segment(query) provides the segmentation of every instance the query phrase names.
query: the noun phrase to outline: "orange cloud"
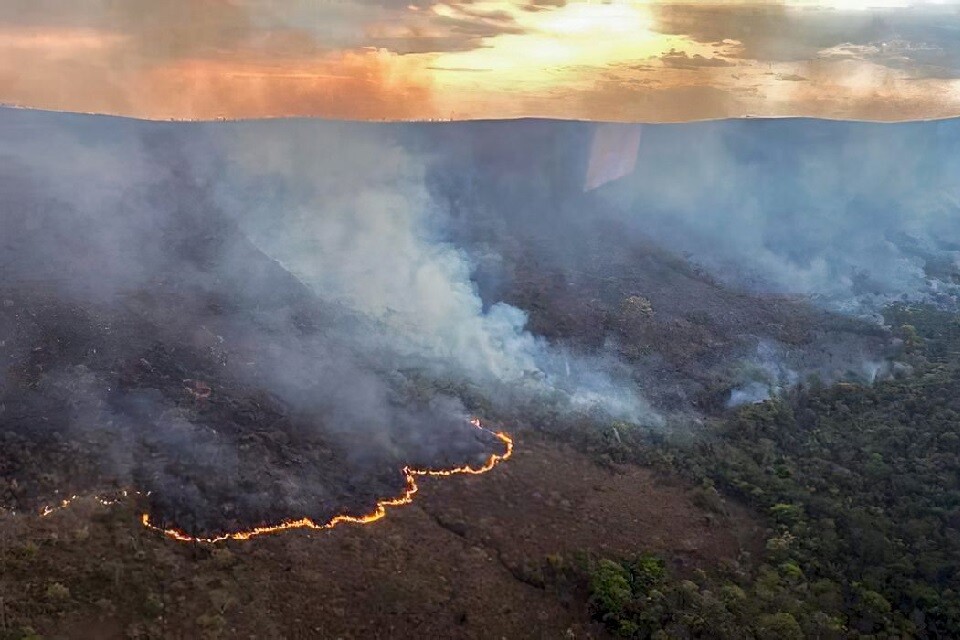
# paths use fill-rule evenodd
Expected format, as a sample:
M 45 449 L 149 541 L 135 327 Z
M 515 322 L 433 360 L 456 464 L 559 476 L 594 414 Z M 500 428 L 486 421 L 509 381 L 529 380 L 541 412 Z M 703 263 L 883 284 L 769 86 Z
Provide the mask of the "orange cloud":
M 0 6 L 0 101 L 24 106 L 158 118 L 208 119 L 307 116 L 359 119 L 489 118 L 527 116 L 645 121 L 671 121 L 749 115 L 797 115 L 846 118 L 891 119 L 960 115 L 960 13 L 946 6 L 875 10 L 856 0 L 689 4 L 650 1 L 462 0 L 409 4 L 409 0 L 340 0 L 322 5 L 308 0 L 9 0 Z
M 0 51 L 29 51 L 34 55 L 48 56 L 77 55 L 85 52 L 111 49 L 121 45 L 128 37 L 122 34 L 91 29 L 76 28 L 22 29 L 0 28 Z
M 150 117 L 203 119 L 226 118 L 252 118 L 323 115 L 330 118 L 355 119 L 413 119 L 431 113 L 431 94 L 428 80 L 418 70 L 395 55 L 382 51 L 337 53 L 320 59 L 285 61 L 283 65 L 261 62 L 187 60 L 156 68 L 139 80 L 140 111 Z

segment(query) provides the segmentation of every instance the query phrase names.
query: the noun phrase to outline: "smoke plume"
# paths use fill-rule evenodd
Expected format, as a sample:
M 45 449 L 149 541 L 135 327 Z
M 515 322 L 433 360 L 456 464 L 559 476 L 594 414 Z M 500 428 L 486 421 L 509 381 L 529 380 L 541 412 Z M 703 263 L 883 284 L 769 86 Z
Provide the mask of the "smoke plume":
M 500 444 L 470 428 L 460 394 L 468 392 L 501 413 L 535 405 L 637 421 L 657 421 L 627 375 L 618 374 L 613 359 L 581 355 L 527 331 L 525 312 L 504 302 L 484 306 L 474 283 L 471 258 L 443 237 L 447 213 L 426 187 L 425 162 L 385 128 L 322 122 L 174 125 L 15 111 L 0 112 L 3 269 L 3 417 L 5 430 L 23 441 L 45 441 L 38 455 L 57 456 L 58 442 L 79 440 L 92 463 L 73 475 L 72 482 L 132 484 L 151 491 L 151 508 L 164 521 L 202 532 L 308 514 L 319 520 L 396 492 L 402 466 L 442 467 L 479 461 Z M 50 425 L 37 427 L 40 413 L 53 417 Z
M 829 308 L 851 313 L 871 313 L 892 301 L 907 299 L 955 305 L 957 296 L 960 227 L 957 147 L 960 125 L 955 121 L 885 125 L 797 120 L 707 123 L 680 127 L 647 127 L 634 174 L 610 186 L 603 195 L 619 217 L 673 250 L 685 252 L 724 279 L 757 290 L 811 296 Z

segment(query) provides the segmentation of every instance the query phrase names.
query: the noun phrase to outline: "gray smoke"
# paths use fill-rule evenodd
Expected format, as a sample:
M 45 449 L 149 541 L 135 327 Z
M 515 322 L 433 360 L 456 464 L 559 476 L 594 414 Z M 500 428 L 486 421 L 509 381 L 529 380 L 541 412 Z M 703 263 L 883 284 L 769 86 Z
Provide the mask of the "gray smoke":
M 289 489 L 250 500 L 249 509 L 322 495 L 334 503 L 345 489 L 322 475 L 329 462 L 290 454 L 327 437 L 354 474 L 384 462 L 460 460 L 481 454 L 482 446 L 460 439 L 471 402 L 505 413 L 591 415 L 654 424 L 662 421 L 641 396 L 640 383 L 665 411 L 688 409 L 721 372 L 733 383 L 722 392 L 721 405 L 760 401 L 814 372 L 827 380 L 886 376 L 890 367 L 875 347 L 884 337 L 837 324 L 834 316 L 768 294 L 793 294 L 829 310 L 868 317 L 889 301 L 905 299 L 956 305 L 960 276 L 960 124 L 953 122 L 876 125 L 795 120 L 644 126 L 633 172 L 584 193 L 594 124 L 530 121 L 422 126 L 299 121 L 217 124 L 171 124 L 0 110 L 0 320 L 1 392 L 19 403 L 1 415 L 6 424 L 31 425 L 35 394 L 53 396 L 75 425 L 95 425 L 94 432 L 115 443 L 111 465 L 151 476 L 158 485 L 186 484 L 182 472 L 149 462 L 187 447 L 240 477 L 248 465 L 238 444 L 245 434 L 217 431 L 218 420 L 270 426 L 257 445 L 275 452 L 273 484 Z M 206 379 L 222 381 L 207 400 Z M 185 411 L 181 398 L 195 395 L 198 403 Z M 617 174 L 632 161 L 613 157 Z M 131 391 L 117 399 L 118 381 Z
M 596 357 L 579 357 L 532 334 L 525 327 L 528 318 L 521 309 L 498 301 L 484 307 L 475 282 L 472 257 L 443 237 L 450 212 L 426 188 L 427 159 L 403 146 L 390 129 L 359 125 L 300 121 L 273 125 L 234 125 L 210 131 L 210 142 L 229 161 L 216 185 L 217 201 L 236 218 L 250 239 L 324 299 L 335 302 L 372 322 L 370 332 L 348 332 L 342 336 L 361 352 L 371 352 L 402 367 L 418 367 L 442 379 L 453 379 L 477 385 L 505 408 L 516 402 L 553 402 L 578 410 L 599 410 L 617 418 L 638 421 L 658 421 L 629 382 L 614 380 L 615 363 Z
M 61 403 L 75 427 L 92 428 L 113 446 L 111 468 L 152 477 L 153 486 L 190 484 L 165 467 L 130 458 L 138 446 L 159 459 L 201 456 L 198 473 L 220 459 L 225 473 L 236 475 L 245 463 L 226 454 L 241 435 L 220 433 L 207 409 L 183 411 L 171 393 L 195 393 L 206 377 L 225 380 L 210 402 L 255 390 L 290 419 L 276 427 L 284 445 L 323 436 L 339 447 L 339 457 L 358 468 L 374 459 L 437 465 L 478 454 L 456 389 L 466 387 L 500 412 L 542 404 L 560 412 L 592 413 L 639 422 L 658 421 L 614 358 L 573 353 L 526 330 L 526 313 L 506 303 L 483 304 L 476 288 L 472 259 L 442 236 L 448 213 L 426 187 L 424 158 L 406 148 L 387 127 L 298 121 L 220 125 L 177 125 L 6 110 L 0 113 L 0 214 L 4 295 L 12 305 L 2 320 L 6 374 L 1 377 L 4 392 L 18 393 L 12 367 L 49 352 L 34 347 L 55 321 L 87 331 L 74 342 L 100 342 L 100 354 L 73 353 L 60 371 L 47 371 L 38 390 Z M 297 491 L 261 496 L 248 509 L 337 492 L 311 480 L 322 461 L 311 461 L 291 473 L 291 461 L 279 461 L 274 484 L 298 486 Z M 112 396 L 116 363 L 132 360 L 134 384 L 163 392 L 130 391 L 122 402 Z M 184 345 L 197 357 L 179 381 L 163 378 L 175 357 L 154 343 Z M 8 420 L 29 421 L 27 408 Z M 241 412 L 232 401 L 216 410 Z M 35 313 L 52 299 L 60 306 Z M 91 371 L 93 359 L 109 371 Z
M 910 299 L 953 305 L 957 302 L 960 249 L 960 163 L 956 152 L 960 145 L 960 123 L 953 121 L 883 125 L 798 120 L 706 123 L 679 127 L 647 127 L 634 173 L 601 191 L 618 216 L 672 249 L 685 252 L 726 280 L 763 291 L 810 296 L 829 308 L 851 313 L 871 313 L 893 300 Z
M 651 327 L 678 327 L 672 334 L 702 339 L 704 345 L 726 344 L 716 357 L 753 362 L 766 370 L 751 334 L 776 348 L 781 368 L 801 379 L 814 372 L 825 380 L 873 378 L 886 367 L 877 347 L 848 334 L 842 341 L 820 334 L 815 345 L 777 331 L 792 319 L 775 312 L 760 320 L 764 300 L 791 299 L 794 315 L 809 315 L 809 302 L 822 310 L 881 323 L 879 310 L 894 301 L 920 301 L 955 308 L 960 290 L 960 169 L 956 152 L 960 145 L 960 123 L 952 121 L 889 125 L 797 120 L 731 121 L 677 125 L 644 125 L 638 146 L 606 140 L 599 163 L 590 160 L 607 125 L 537 121 L 467 124 L 411 131 L 407 137 L 431 159 L 427 184 L 451 210 L 451 233 L 483 269 L 477 278 L 484 299 L 494 300 L 537 269 L 552 274 L 548 281 L 554 294 L 589 281 L 585 294 L 599 297 L 637 293 L 653 302 L 649 320 L 631 320 L 634 336 L 658 342 L 639 346 L 656 354 L 671 351 L 670 331 L 654 332 Z M 759 382 L 743 372 L 733 391 L 733 403 L 762 399 L 785 384 L 771 373 Z M 709 280 L 759 297 L 755 301 L 723 299 Z M 583 183 L 599 167 L 615 178 L 584 194 Z M 652 355 L 653 372 L 643 373 L 644 362 L 634 363 L 638 376 L 661 380 L 663 367 Z M 621 177 L 619 168 L 633 163 L 617 154 L 636 154 L 631 173 Z M 691 263 L 700 267 L 696 276 L 684 271 Z M 732 348 L 732 336 L 748 337 Z
M 446 197 L 470 237 L 514 234 L 531 244 L 529 252 L 572 273 L 580 268 L 590 231 L 601 224 L 618 224 L 622 245 L 641 237 L 689 258 L 725 282 L 757 292 L 803 295 L 830 309 L 850 313 L 872 313 L 881 305 L 903 298 L 955 305 L 960 274 L 960 120 L 886 124 L 783 119 L 779 120 L 734 120 L 674 125 L 644 125 L 638 145 L 607 141 L 606 156 L 589 162 L 598 138 L 609 125 L 540 121 L 460 124 L 434 130 L 415 130 L 407 136 L 434 159 L 430 171 L 431 188 Z M 617 178 L 583 194 L 582 186 L 596 164 Z M 623 154 L 637 154 L 631 172 L 619 178 L 617 167 L 632 164 Z
M 798 382 L 799 376 L 797 372 L 785 364 L 787 357 L 777 345 L 762 340 L 758 345 L 755 354 L 741 363 L 736 377 L 745 382 L 731 391 L 727 406 L 732 407 L 761 402 L 779 394 L 785 389 L 793 386 Z

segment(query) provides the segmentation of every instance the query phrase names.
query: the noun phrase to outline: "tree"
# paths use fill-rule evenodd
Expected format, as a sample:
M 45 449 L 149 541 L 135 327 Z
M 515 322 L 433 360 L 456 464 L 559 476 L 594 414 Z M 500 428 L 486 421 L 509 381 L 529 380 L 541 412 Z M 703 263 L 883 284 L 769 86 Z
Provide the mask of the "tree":
M 760 640 L 804 640 L 804 635 L 802 629 L 796 619 L 789 613 L 782 612 L 778 613 L 761 616 L 757 624 L 757 635 Z

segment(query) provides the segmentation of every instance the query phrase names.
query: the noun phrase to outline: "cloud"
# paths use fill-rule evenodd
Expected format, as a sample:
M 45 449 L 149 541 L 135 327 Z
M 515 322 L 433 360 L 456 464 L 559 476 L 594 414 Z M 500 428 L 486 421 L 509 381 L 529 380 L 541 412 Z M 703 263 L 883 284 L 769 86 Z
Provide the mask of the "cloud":
M 525 32 L 510 13 L 503 10 L 481 10 L 467 4 L 437 5 L 443 8 L 430 11 L 408 13 L 403 16 L 392 16 L 387 20 L 369 25 L 365 28 L 368 45 L 388 49 L 399 54 L 469 51 L 484 46 L 484 40 L 503 34 L 521 34 Z
M 378 119 L 409 119 L 432 110 L 429 79 L 398 56 L 382 51 L 334 54 L 318 59 L 307 59 L 279 68 L 265 61 L 233 62 L 190 60 L 159 67 L 139 80 L 137 97 L 142 109 L 161 117 L 185 117 L 198 119 L 306 116 L 322 113 L 331 118 Z
M 331 118 L 394 119 L 417 118 L 434 111 L 429 77 L 414 64 L 386 51 L 343 52 L 317 57 L 286 60 L 284 66 L 259 58 L 225 60 L 204 58 L 173 60 L 141 70 L 114 68 L 109 50 L 62 60 L 43 59 L 30 49 L 4 49 L 0 47 L 0 102 L 30 104 L 48 109 L 131 114 L 154 119 L 202 119 L 324 115 Z
M 706 57 L 699 54 L 688 55 L 686 52 L 670 49 L 672 50 L 660 58 L 661 62 L 668 67 L 680 69 L 695 69 L 709 67 L 728 67 L 735 66 L 733 62 L 719 57 Z
M 567 4 L 567 0 L 532 0 L 522 5 L 523 11 L 536 12 L 548 10 L 552 8 L 565 6 Z
M 953 6 L 914 5 L 898 8 L 842 10 L 819 3 L 622 4 L 556 0 L 429 3 L 413 6 L 401 1 L 346 0 L 318 5 L 310 0 L 279 0 L 267 3 L 238 0 L 76 0 L 12 0 L 0 6 L 0 102 L 41 108 L 114 113 L 154 118 L 236 118 L 302 115 L 367 119 L 472 118 L 548 115 L 603 119 L 615 97 L 628 92 L 632 107 L 616 109 L 624 120 L 675 121 L 678 111 L 709 118 L 745 115 L 805 115 L 818 117 L 904 119 L 960 114 L 960 41 L 955 35 L 960 15 Z M 673 102 L 698 91 L 715 96 L 706 109 Z M 875 78 L 879 83 L 872 92 L 849 78 Z M 799 76 L 804 88 L 784 88 Z
M 763 63 L 806 62 L 828 54 L 865 59 L 903 69 L 935 67 L 954 77 L 960 68 L 960 45 L 955 34 L 955 26 L 959 16 L 954 6 L 913 6 L 895 9 L 872 9 L 860 11 L 839 11 L 813 7 L 801 8 L 775 4 L 740 6 L 707 6 L 659 4 L 652 8 L 660 31 L 685 35 L 698 42 L 736 41 L 739 45 L 738 57 Z

